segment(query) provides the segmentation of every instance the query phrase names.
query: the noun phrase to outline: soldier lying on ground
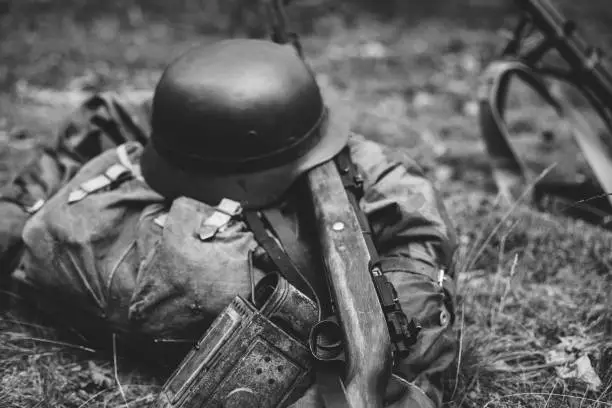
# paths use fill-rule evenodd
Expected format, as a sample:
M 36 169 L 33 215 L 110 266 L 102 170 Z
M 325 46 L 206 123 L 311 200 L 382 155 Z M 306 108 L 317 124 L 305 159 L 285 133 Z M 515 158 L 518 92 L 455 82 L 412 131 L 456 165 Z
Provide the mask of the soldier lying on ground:
M 109 94 L 94 95 L 69 117 L 58 138 L 57 148 L 42 151 L 39 159 L 3 189 L 0 211 L 4 220 L 0 240 L 4 268 L 15 267 L 14 277 L 24 282 L 62 312 L 63 319 L 81 330 L 113 334 L 142 350 L 147 345 L 167 351 L 182 340 L 194 342 L 237 294 L 247 297 L 251 290 L 249 268 L 257 281 L 276 268 L 242 219 L 235 217 L 218 224 L 219 215 L 226 212 L 220 203 L 240 203 L 244 209 L 260 209 L 265 219 L 285 231 L 276 237 L 295 264 L 310 273 L 321 269 L 304 198 L 301 177 L 308 170 L 334 157 L 346 147 L 363 178 L 364 195 L 360 203 L 370 222 L 385 274 L 397 289 L 404 312 L 423 326 L 413 351 L 399 366 L 399 373 L 412 385 L 400 392 L 389 390 L 387 402 L 406 407 L 442 407 L 442 373 L 450 367 L 456 355 L 458 341 L 454 327 L 454 277 L 449 261 L 454 244 L 454 234 L 438 194 L 416 164 L 393 161 L 384 147 L 350 132 L 343 106 L 325 103 L 313 76 L 300 57 L 285 47 L 267 41 L 234 39 L 192 49 L 167 66 L 150 101 L 133 105 Z M 314 386 L 294 406 L 320 406 Z

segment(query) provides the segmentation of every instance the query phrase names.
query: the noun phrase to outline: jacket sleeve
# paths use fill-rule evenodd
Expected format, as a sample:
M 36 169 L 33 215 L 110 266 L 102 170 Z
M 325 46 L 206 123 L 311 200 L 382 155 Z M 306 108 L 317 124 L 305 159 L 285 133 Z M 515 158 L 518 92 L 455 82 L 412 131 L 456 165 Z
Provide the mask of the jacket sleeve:
M 79 107 L 64 119 L 55 138 L 55 142 L 48 146 L 41 148 L 31 155 L 32 159 L 0 188 L 0 279 L 6 279 L 8 274 L 17 266 L 21 252 L 21 234 L 25 224 L 30 215 L 62 186 L 72 178 L 83 164 L 109 148 L 113 148 L 128 141 L 135 140 L 144 144 L 148 138 L 151 100 L 151 92 L 128 93 L 120 97 L 112 93 L 102 93 L 94 95 L 85 100 Z
M 438 193 L 416 163 L 410 159 L 401 161 L 393 159 L 391 150 L 356 134 L 349 141 L 351 156 L 363 178 L 364 194 L 360 204 L 368 218 L 379 254 L 383 271 L 396 288 L 401 306 L 408 319 L 414 318 L 422 327 L 418 339 L 409 356 L 401 362 L 396 373 L 411 383 L 411 387 L 400 389 L 389 388 L 387 394 L 388 399 L 395 402 L 392 406 L 442 407 L 442 392 L 441 375 L 451 366 L 457 353 L 458 339 L 453 327 L 454 319 L 454 276 L 451 266 L 452 253 L 456 245 L 455 233 Z
M 21 233 L 28 218 L 32 214 L 68 180 L 72 177 L 81 165 L 80 161 L 59 146 L 49 148 L 45 147 L 35 152 L 30 162 L 5 184 L 0 189 L 0 269 L 3 280 L 16 267 L 20 257 L 22 244 Z

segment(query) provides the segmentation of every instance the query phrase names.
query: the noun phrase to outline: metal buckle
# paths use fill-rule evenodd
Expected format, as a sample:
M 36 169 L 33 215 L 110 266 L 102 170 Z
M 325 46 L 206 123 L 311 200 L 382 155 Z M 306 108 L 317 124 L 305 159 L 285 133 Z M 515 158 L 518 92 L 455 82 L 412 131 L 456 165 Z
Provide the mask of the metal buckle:
M 25 207 L 25 211 L 30 214 L 33 214 L 40 210 L 45 203 L 47 201 L 43 199 L 39 199 L 33 204 L 29 206 Z
M 211 239 L 228 224 L 230 220 L 242 213 L 242 207 L 240 203 L 224 197 L 216 208 L 214 213 L 202 222 L 199 228 L 197 235 L 200 240 L 206 241 Z
M 126 167 L 120 164 L 114 164 L 106 170 L 104 174 L 99 175 L 82 183 L 78 188 L 70 193 L 68 197 L 68 203 L 71 204 L 80 201 L 92 193 L 100 190 L 109 186 L 127 174 L 131 174 L 130 170 Z

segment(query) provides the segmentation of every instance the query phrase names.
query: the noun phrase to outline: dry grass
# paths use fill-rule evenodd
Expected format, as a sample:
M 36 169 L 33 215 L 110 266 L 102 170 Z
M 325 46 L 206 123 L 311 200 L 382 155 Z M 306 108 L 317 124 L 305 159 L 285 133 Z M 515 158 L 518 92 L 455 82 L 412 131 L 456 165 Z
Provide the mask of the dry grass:
M 448 374 L 446 391 L 447 406 L 472 408 L 531 407 L 603 408 L 612 406 L 612 309 L 608 294 L 612 293 L 612 235 L 574 220 L 538 213 L 525 204 L 511 207 L 492 194 L 490 175 L 479 140 L 473 90 L 483 63 L 491 54 L 496 38 L 490 32 L 464 29 L 431 21 L 408 29 L 399 24 L 380 25 L 364 19 L 356 30 L 345 28 L 332 15 L 321 21 L 319 29 L 329 35 L 305 39 L 307 53 L 327 92 L 343 97 L 355 108 L 355 130 L 394 147 L 400 157 L 405 152 L 417 157 L 442 191 L 461 238 L 458 327 L 461 332 L 461 353 L 456 370 Z M 34 144 L 46 142 L 58 118 L 71 108 L 64 97 L 52 101 L 31 100 L 17 90 L 33 86 L 60 89 L 75 83 L 72 79 L 92 72 L 95 86 L 114 89 L 151 87 L 164 63 L 197 41 L 210 41 L 192 27 L 164 22 L 119 23 L 115 17 L 101 16 L 84 25 L 67 18 L 42 20 L 33 27 L 9 23 L 1 25 L 0 82 L 6 92 L 0 96 L 0 120 L 6 128 L 18 123 L 37 133 L 33 140 L 2 140 L 4 177 L 18 168 Z M 0 318 L 0 407 L 146 407 L 155 396 L 164 378 L 116 348 L 112 338 L 107 341 L 109 352 L 96 351 L 69 330 L 17 308 Z M 575 150 L 560 131 L 560 142 L 546 154 L 534 154 L 534 138 L 549 122 L 546 111 L 521 93 L 513 127 L 525 137 L 527 162 L 537 172 Z M 552 362 L 547 356 L 568 338 L 574 341 L 569 358 L 586 355 L 603 384 L 598 391 L 590 390 L 580 379 L 562 378 L 558 370 L 569 364 Z

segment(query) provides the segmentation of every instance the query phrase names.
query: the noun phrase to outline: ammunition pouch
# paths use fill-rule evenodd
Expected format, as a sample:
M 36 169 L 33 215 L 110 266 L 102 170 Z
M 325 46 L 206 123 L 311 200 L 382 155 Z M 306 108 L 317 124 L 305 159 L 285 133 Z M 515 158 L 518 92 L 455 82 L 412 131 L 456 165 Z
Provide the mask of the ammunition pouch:
M 270 274 L 263 278 L 255 288 L 250 302 L 238 295 L 215 320 L 205 334 L 188 354 L 165 384 L 155 407 L 191 408 L 196 407 L 256 407 L 261 408 L 284 407 L 298 399 L 313 382 L 312 373 L 313 359 L 306 342 L 307 335 L 319 317 L 316 304 L 277 274 Z

